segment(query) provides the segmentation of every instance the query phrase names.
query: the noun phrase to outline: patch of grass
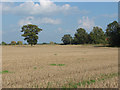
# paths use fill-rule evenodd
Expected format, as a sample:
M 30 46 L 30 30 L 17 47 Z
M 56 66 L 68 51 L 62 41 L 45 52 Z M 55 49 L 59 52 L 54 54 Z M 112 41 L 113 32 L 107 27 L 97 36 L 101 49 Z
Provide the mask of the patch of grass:
M 48 89 L 50 85 L 50 82 L 48 82 L 47 87 Z
M 59 64 L 56 66 L 64 66 L 66 64 Z
M 69 82 L 69 88 L 77 88 L 77 84 L 71 82 L 70 84 Z
M 101 79 L 104 80 L 104 78 Z
M 101 81 L 101 79 L 99 78 L 96 80 Z
M 52 66 L 64 66 L 66 64 L 49 64 Z
M 36 85 L 35 88 L 38 88 L 38 85 Z
M 52 66 L 57 66 L 57 64 L 49 64 Z
M 10 73 L 14 73 L 12 72 L 7 71 L 9 70 L 5 70 L 1 72 L 0 73 L 1 74 Z
M 68 88 L 67 85 L 69 85 L 69 88 L 77 88 L 77 86 L 79 86 L 83 85 L 84 86 L 92 84 L 102 80 L 104 81 L 104 80 L 115 77 L 116 76 L 118 76 L 118 73 L 112 73 L 108 74 L 100 74 L 100 78 L 97 78 L 97 80 L 91 79 L 86 81 L 84 80 L 80 82 L 76 83 L 69 83 L 65 86 L 62 86 Z
M 74 87 L 72 88 L 77 88 L 77 84 L 76 84 L 72 86 Z
M 78 86 L 81 86 L 81 82 L 80 83 L 79 81 Z
M 86 85 L 86 81 L 82 81 L 81 83 L 84 87 Z
M 32 88 L 39 88 L 38 84 L 34 85 L 33 84 Z
M 95 80 L 90 80 L 91 83 L 95 83 Z
M 87 84 L 90 85 L 90 81 L 87 81 Z
M 37 69 L 37 67 L 34 67 L 34 69 Z

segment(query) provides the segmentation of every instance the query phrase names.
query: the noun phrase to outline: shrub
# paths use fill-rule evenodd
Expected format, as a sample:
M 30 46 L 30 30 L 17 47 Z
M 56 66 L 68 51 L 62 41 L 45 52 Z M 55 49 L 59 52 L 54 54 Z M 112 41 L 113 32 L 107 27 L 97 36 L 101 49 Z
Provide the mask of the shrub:
M 11 45 L 16 45 L 16 41 L 11 41 Z
M 42 44 L 49 44 L 44 42 L 43 42 Z
M 18 41 L 17 44 L 18 45 L 23 45 L 23 42 L 22 41 Z
M 50 44 L 53 45 L 55 43 L 51 41 Z
M 55 42 L 54 42 L 54 44 L 59 44 Z
M 27 45 L 27 43 L 23 44 L 26 45 Z
M 7 43 L 3 42 L 2 41 L 2 45 L 7 45 Z

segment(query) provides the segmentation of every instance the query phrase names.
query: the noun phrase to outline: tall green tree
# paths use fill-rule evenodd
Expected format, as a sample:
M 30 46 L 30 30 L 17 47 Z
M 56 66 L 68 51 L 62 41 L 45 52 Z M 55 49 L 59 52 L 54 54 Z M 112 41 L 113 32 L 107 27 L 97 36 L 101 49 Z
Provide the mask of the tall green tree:
M 26 38 L 23 39 L 25 40 L 29 43 L 27 44 L 31 44 L 31 46 L 37 44 L 38 37 L 38 33 L 43 30 L 37 27 L 39 26 L 35 25 L 29 24 L 28 25 L 24 25 L 22 28 L 21 32 L 23 32 L 25 33 L 21 35 Z
M 74 44 L 83 44 L 88 43 L 88 34 L 85 29 L 81 28 L 77 29 L 77 31 L 74 36 Z
M 90 33 L 90 35 L 89 33 L 90 38 L 89 42 L 92 44 L 100 44 L 105 43 L 105 34 L 102 29 L 103 28 L 97 27 L 93 27 L 93 29 Z
M 61 42 L 62 40 L 65 45 L 67 44 L 71 44 L 72 42 L 72 36 L 69 34 L 67 34 L 63 36 L 61 40 Z
M 120 46 L 120 26 L 118 22 L 117 21 L 113 21 L 113 22 L 107 25 L 106 34 L 110 45 L 113 46 Z

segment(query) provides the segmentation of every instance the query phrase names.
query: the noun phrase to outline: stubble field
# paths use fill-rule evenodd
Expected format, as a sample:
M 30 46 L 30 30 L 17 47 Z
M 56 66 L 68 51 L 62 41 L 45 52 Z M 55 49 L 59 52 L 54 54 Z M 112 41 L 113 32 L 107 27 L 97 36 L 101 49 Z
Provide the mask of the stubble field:
M 0 74 L 2 74 L 2 87 L 5 88 L 117 88 L 118 86 L 118 48 L 98 47 L 89 46 L 71 45 L 38 45 L 33 47 L 27 46 L 3 46 L 2 49 L 2 70 Z

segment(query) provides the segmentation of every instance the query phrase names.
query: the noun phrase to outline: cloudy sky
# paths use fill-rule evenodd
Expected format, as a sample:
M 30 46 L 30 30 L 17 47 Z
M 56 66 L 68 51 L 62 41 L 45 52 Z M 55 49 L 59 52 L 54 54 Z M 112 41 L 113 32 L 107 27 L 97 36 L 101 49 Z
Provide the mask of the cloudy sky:
M 118 14 L 118 3 L 116 2 L 72 2 L 52 2 L 48 0 L 46 1 L 39 0 L 39 2 L 11 2 L 7 3 L 7 2 L 2 3 L 2 11 L 1 15 L 2 13 L 2 31 L 3 41 L 9 43 L 12 41 L 23 41 L 24 43 L 23 37 L 21 37 L 21 27 L 26 24 L 33 24 L 38 25 L 38 27 L 43 29 L 43 31 L 39 33 L 39 38 L 38 43 L 48 42 L 52 41 L 54 42 L 61 43 L 61 39 L 64 34 L 71 34 L 73 37 L 76 30 L 76 29 L 81 28 L 87 29 L 85 30 L 88 32 L 90 32 L 94 26 L 98 26 L 105 30 L 107 25 L 108 24 L 115 20 L 117 20 Z M 1 6 L 1 2 L 0 4 Z

